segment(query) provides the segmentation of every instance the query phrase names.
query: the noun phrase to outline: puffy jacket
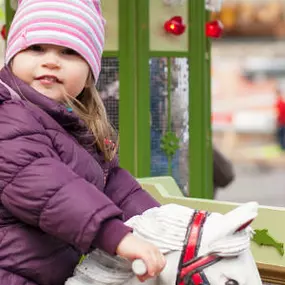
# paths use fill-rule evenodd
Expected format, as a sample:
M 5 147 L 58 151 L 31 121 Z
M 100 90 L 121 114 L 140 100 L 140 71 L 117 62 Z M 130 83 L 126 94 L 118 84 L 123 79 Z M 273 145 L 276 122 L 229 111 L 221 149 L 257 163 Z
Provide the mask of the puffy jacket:
M 72 274 L 81 254 L 89 251 L 96 246 L 112 254 L 121 240 L 131 229 L 124 225 L 123 221 L 136 214 L 140 214 L 147 209 L 159 205 L 140 186 L 128 172 L 120 168 L 115 160 L 110 163 L 104 161 L 103 156 L 92 146 L 92 138 L 85 126 L 76 115 L 67 111 L 65 107 L 42 95 L 13 75 L 7 66 L 0 73 L 0 148 L 0 285 L 61 285 Z M 15 91 L 21 98 L 11 97 Z

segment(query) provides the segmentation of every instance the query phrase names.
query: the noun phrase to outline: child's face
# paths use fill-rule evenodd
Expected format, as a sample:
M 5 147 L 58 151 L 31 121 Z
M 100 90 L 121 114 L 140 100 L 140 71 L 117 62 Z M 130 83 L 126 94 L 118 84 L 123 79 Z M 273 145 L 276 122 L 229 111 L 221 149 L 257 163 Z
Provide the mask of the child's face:
M 12 72 L 18 77 L 39 92 L 47 97 L 60 102 L 64 101 L 64 93 L 74 98 L 79 95 L 86 85 L 90 69 L 87 63 L 79 54 L 72 50 L 64 47 L 44 44 L 34 45 L 20 52 L 13 58 L 11 66 Z

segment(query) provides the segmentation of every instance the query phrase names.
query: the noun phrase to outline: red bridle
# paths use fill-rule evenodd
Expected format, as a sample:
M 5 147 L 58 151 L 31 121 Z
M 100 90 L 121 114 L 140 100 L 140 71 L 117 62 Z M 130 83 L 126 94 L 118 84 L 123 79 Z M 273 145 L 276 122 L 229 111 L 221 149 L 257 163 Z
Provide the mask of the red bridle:
M 209 283 L 205 275 L 202 271 L 205 268 L 219 261 L 222 258 L 213 254 L 209 255 L 203 256 L 196 258 L 198 252 L 203 231 L 203 226 L 208 216 L 208 213 L 204 211 L 195 211 L 191 220 L 185 237 L 185 241 L 179 264 L 176 285 L 205 285 Z

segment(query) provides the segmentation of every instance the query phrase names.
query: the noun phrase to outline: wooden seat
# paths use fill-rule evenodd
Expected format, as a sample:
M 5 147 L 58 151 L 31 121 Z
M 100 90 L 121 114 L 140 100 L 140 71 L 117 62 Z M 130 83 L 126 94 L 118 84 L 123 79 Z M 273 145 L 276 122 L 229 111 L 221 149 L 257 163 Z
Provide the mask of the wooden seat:
M 159 177 L 155 177 L 139 178 L 137 179 L 139 183 L 144 185 L 149 184 L 158 184 L 162 185 L 164 189 L 162 190 L 161 188 L 161 191 L 165 191 L 165 194 L 169 194 L 170 196 L 185 197 L 179 187 L 175 181 L 173 177 L 169 176 L 157 176 Z

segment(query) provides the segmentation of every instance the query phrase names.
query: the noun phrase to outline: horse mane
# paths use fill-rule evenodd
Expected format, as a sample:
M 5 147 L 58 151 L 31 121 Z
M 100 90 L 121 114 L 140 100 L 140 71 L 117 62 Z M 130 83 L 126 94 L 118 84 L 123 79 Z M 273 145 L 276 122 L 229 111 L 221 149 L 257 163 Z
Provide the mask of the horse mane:
M 147 240 L 153 243 L 160 249 L 162 253 L 166 254 L 172 251 L 181 251 L 184 245 L 186 233 L 195 210 L 187 207 L 175 204 L 167 204 L 160 207 L 150 209 L 139 216 L 135 216 L 126 222 L 127 225 L 133 228 L 134 235 Z M 198 255 L 202 255 L 210 252 L 214 252 L 218 255 L 223 256 L 236 256 L 250 247 L 251 227 L 246 227 L 241 230 L 237 229 L 246 223 L 251 212 L 251 204 L 235 209 L 235 210 L 224 215 L 217 213 L 212 213 L 207 219 L 203 231 L 201 246 Z
M 194 213 L 193 209 L 184 206 L 173 204 L 169 204 L 159 207 L 150 209 L 146 211 L 140 216 L 135 216 L 126 222 L 126 224 L 134 229 L 133 234 L 139 237 L 143 238 L 156 245 L 160 249 L 163 254 L 165 254 L 171 251 L 175 251 L 183 249 L 186 232 L 190 222 Z

